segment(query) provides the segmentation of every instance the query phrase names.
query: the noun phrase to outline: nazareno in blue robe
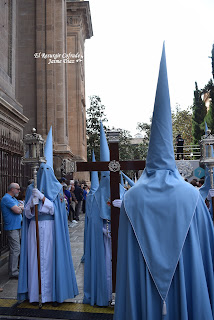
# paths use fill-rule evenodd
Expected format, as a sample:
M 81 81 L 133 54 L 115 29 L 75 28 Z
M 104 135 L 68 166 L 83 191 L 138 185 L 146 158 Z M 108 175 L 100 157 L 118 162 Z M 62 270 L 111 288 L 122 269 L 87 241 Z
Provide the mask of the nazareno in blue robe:
M 55 237 L 54 242 L 53 251 L 53 302 L 56 301 L 60 303 L 68 299 L 70 299 L 78 295 L 78 291 L 72 258 L 68 228 L 65 204 L 63 198 L 63 193 L 61 184 L 57 180 L 51 167 L 46 164 L 41 164 L 37 176 L 37 182 L 38 188 L 47 198 L 53 202 L 54 206 Z M 22 237 L 21 246 L 20 265 L 17 299 L 22 300 L 28 299 L 28 279 L 27 272 L 28 268 L 27 257 L 27 235 L 29 222 L 27 218 L 23 216 Z M 28 189 L 26 195 L 26 203 L 31 195 L 33 186 L 31 185 Z
M 152 122 L 149 146 L 145 170 L 135 186 L 126 193 L 121 207 L 118 242 L 116 297 L 114 320 L 212 320 L 214 316 L 214 236 L 213 225 L 207 208 L 198 190 L 183 180 L 176 167 L 173 146 L 171 113 L 164 45 L 162 55 Z
M 108 306 L 112 294 L 111 290 L 111 239 L 107 229 L 111 232 L 111 227 L 110 223 L 111 217 L 111 211 L 110 207 L 111 203 L 110 194 L 110 171 L 103 171 L 101 174 L 101 178 L 99 186 L 92 198 L 91 207 L 88 216 L 87 232 L 86 237 L 84 272 L 84 296 L 83 303 L 101 306 Z M 102 122 L 100 125 L 100 161 L 110 161 L 109 149 Z M 122 199 L 125 190 L 121 185 L 120 196 Z
M 171 222 L 163 216 L 159 215 L 158 208 L 152 207 L 150 196 L 147 202 L 142 202 L 135 194 L 135 187 L 131 188 L 125 195 L 120 214 L 120 222 L 118 242 L 117 275 L 116 293 L 115 320 L 137 320 L 141 319 L 150 320 L 185 320 L 189 319 L 196 320 L 209 320 L 214 319 L 214 239 L 213 226 L 210 215 L 202 198 L 194 187 L 184 182 L 179 191 L 173 182 L 172 189 L 167 202 L 166 215 L 177 211 L 178 215 L 173 217 Z M 186 207 L 182 207 L 178 197 L 176 204 L 173 199 L 180 190 L 182 197 L 188 195 Z M 154 213 L 150 221 L 154 220 L 158 221 L 155 229 L 152 224 L 146 224 L 146 217 L 152 212 Z M 152 208 L 143 215 L 138 208 L 138 204 L 147 209 L 149 201 Z M 183 219 L 188 218 L 189 227 L 184 230 L 179 213 L 182 214 Z M 177 248 L 176 236 L 185 238 L 183 244 Z M 164 228 L 159 230 L 158 225 L 164 218 L 166 222 Z M 129 205 L 130 199 L 136 203 L 134 211 Z M 163 318 L 163 301 L 165 301 L 167 313 Z M 188 199 L 195 203 L 195 207 L 189 208 Z M 159 206 L 163 205 L 160 197 Z M 168 274 L 170 269 L 172 270 L 169 277 Z M 160 195 L 162 187 L 159 187 Z
M 86 198 L 86 209 L 85 216 L 84 235 L 84 253 L 82 257 L 81 262 L 84 263 L 85 259 L 85 253 L 87 234 L 88 222 L 89 216 L 90 218 L 91 211 L 94 195 L 99 186 L 99 182 L 98 173 L 97 171 L 92 171 L 91 174 L 91 185 L 90 190 Z M 92 162 L 96 162 L 95 157 L 94 151 L 93 150 L 92 158 Z
M 94 193 L 90 211 L 88 215 L 88 221 L 86 239 L 84 271 L 84 298 L 83 303 L 101 306 L 108 306 L 111 299 L 109 297 L 109 284 L 107 280 L 107 270 L 108 266 L 106 266 L 106 252 L 103 229 L 107 219 L 109 222 L 109 231 L 111 230 L 110 221 L 111 218 L 110 213 L 110 176 L 108 172 L 106 176 L 102 176 L 98 190 Z M 120 192 L 121 198 L 123 197 L 125 190 L 121 185 L 120 187 Z

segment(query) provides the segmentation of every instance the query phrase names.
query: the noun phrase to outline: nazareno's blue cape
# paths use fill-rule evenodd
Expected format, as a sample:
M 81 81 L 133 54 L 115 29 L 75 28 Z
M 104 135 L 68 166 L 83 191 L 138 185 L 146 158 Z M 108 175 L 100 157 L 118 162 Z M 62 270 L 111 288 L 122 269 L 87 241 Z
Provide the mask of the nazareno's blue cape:
M 60 303 L 67 299 L 72 298 L 78 294 L 78 290 L 76 280 L 73 264 L 70 245 L 66 210 L 63 198 L 63 193 L 61 184 L 57 180 L 51 167 L 45 164 L 41 164 L 37 176 L 37 182 L 38 188 L 47 198 L 53 202 L 54 206 L 55 235 L 53 259 L 53 301 L 56 301 Z M 23 300 L 28 299 L 28 276 L 27 253 L 27 236 L 29 221 L 25 216 L 23 219 L 22 234 L 19 277 L 18 286 L 18 292 L 17 296 L 18 300 Z M 31 195 L 33 186 L 32 185 L 28 187 L 26 195 L 26 204 Z
M 165 54 L 165 48 L 163 47 L 159 76 L 156 95 L 146 167 L 137 184 L 126 193 L 121 207 L 118 244 L 117 273 L 116 291 L 115 320 L 203 320 L 214 319 L 214 235 L 212 222 L 205 204 L 197 189 L 183 180 L 178 171 L 175 164 L 172 139 L 172 127 Z

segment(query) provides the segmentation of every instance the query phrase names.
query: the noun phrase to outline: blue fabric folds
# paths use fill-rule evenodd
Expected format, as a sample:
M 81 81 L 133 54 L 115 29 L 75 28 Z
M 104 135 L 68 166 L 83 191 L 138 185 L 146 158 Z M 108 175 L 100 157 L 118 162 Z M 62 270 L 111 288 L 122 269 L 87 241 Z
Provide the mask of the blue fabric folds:
M 146 265 L 135 234 L 125 210 L 124 205 L 121 207 L 118 246 L 120 249 L 118 253 L 116 299 L 114 320 L 178 320 L 210 320 L 214 319 L 214 253 L 213 249 L 214 243 L 214 238 L 212 222 L 203 200 L 199 196 L 195 213 L 184 244 L 166 300 L 166 309 L 167 313 L 164 317 L 162 314 L 163 303 L 149 271 Z
M 90 191 L 87 196 L 86 199 L 86 204 L 85 217 L 84 236 L 84 253 L 82 257 L 81 262 L 84 262 L 85 260 L 85 252 L 87 235 L 88 223 L 88 219 L 90 218 L 91 212 L 92 203 L 93 203 L 94 194 L 98 188 L 99 187 L 99 183 L 98 172 L 96 171 L 92 171 L 91 174 L 91 186 Z M 92 162 L 96 162 L 95 157 L 94 151 L 93 150 L 92 158 Z
M 141 251 L 162 300 L 165 300 L 185 241 L 195 210 L 199 195 L 198 191 L 191 185 L 186 183 L 181 177 L 178 171 L 162 170 L 155 171 L 152 175 L 148 175 L 146 169 L 135 187 L 133 187 L 124 195 L 124 204 L 126 213 L 133 228 Z M 163 194 L 162 189 L 167 195 L 167 201 Z
M 53 251 L 53 301 L 56 301 L 60 303 L 67 299 L 72 298 L 78 294 L 78 290 L 76 280 L 73 264 L 71 253 L 69 234 L 68 230 L 67 217 L 65 205 L 63 198 L 63 193 L 61 184 L 57 180 L 51 167 L 45 164 L 41 164 L 40 168 L 37 174 L 38 189 L 43 192 L 46 197 L 53 202 L 54 206 L 55 239 L 54 244 Z M 18 286 L 18 292 L 17 296 L 18 300 L 23 300 L 28 298 L 28 283 L 27 276 L 28 278 L 27 253 L 27 236 L 29 221 L 25 216 L 23 220 L 21 250 L 20 261 L 20 268 Z M 28 189 L 26 199 L 27 202 L 31 194 L 33 186 L 31 185 Z

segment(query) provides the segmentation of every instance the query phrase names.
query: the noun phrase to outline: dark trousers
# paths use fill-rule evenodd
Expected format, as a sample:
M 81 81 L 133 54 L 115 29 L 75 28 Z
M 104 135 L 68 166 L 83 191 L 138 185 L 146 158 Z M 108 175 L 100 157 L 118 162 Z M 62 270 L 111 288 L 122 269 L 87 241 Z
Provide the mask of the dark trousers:
M 177 160 L 179 160 L 180 159 L 180 155 L 181 155 L 181 159 L 184 159 L 183 158 L 183 148 L 177 148 Z
M 9 277 L 18 276 L 19 273 L 18 266 L 20 251 L 20 242 L 21 230 L 19 229 L 17 230 L 10 230 L 6 231 L 9 247 L 9 254 L 8 271 Z
M 85 213 L 85 208 L 86 200 L 83 199 L 82 206 L 82 212 Z
M 81 202 L 83 201 L 78 201 L 77 205 L 76 203 L 75 212 L 75 219 L 79 220 L 79 215 L 81 207 Z

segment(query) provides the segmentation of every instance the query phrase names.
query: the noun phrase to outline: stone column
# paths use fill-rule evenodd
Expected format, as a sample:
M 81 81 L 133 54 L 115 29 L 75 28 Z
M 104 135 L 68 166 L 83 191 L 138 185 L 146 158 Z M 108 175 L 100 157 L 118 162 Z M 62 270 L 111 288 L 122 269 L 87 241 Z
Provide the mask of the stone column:
M 67 105 L 67 88 L 66 65 L 61 61 L 61 56 L 66 50 L 66 0 L 38 0 L 36 3 L 37 28 L 36 37 L 36 44 L 37 52 L 41 52 L 41 57 L 37 59 L 37 110 L 37 122 L 38 132 L 42 134 L 45 137 L 49 131 L 51 124 L 53 128 L 54 148 L 55 153 L 63 153 L 70 152 L 70 148 L 68 144 Z
M 72 151 L 75 155 L 75 159 L 87 161 L 87 151 L 86 128 L 85 84 L 84 48 L 84 43 L 86 39 L 90 39 L 93 35 L 90 10 L 88 1 L 73 1 L 67 3 L 67 51 L 71 57 L 69 58 L 71 62 L 67 64 L 68 72 L 68 133 L 69 145 L 72 146 Z M 88 175 L 83 173 L 79 174 L 75 173 L 75 178 L 88 179 Z M 76 55 L 76 57 L 72 57 L 72 55 Z

